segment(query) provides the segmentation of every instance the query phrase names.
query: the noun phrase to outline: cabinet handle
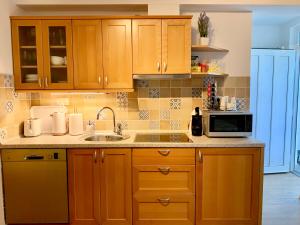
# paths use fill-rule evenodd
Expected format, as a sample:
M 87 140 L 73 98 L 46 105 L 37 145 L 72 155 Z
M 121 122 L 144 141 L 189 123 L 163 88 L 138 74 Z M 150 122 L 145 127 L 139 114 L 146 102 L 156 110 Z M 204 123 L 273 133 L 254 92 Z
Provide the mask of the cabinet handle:
M 42 87 L 42 78 L 40 76 L 38 79 L 38 83 L 40 88 Z
M 162 155 L 163 156 L 168 156 L 170 152 L 170 150 L 158 150 L 158 153 Z
M 167 70 L 167 63 L 164 62 L 163 64 L 164 70 L 165 73 Z
M 95 150 L 94 153 L 94 162 L 97 163 L 97 150 Z
M 103 164 L 104 162 L 104 156 L 105 158 L 104 150 L 102 150 L 101 153 L 101 160 Z
M 160 62 L 157 62 L 157 69 L 159 73 L 160 70 Z
M 48 79 L 49 78 L 45 77 L 45 87 L 48 87 Z
M 159 203 L 160 203 L 164 206 L 165 206 L 169 205 L 170 201 L 170 198 L 168 197 L 164 198 L 158 198 Z
M 162 174 L 166 175 L 169 174 L 170 170 L 170 167 L 160 167 L 159 170 Z
M 202 159 L 202 154 L 200 150 L 198 152 L 198 159 L 201 163 Z
M 106 86 L 108 83 L 108 78 L 109 77 L 105 76 L 105 80 Z
M 98 76 L 98 83 L 101 84 L 101 76 Z

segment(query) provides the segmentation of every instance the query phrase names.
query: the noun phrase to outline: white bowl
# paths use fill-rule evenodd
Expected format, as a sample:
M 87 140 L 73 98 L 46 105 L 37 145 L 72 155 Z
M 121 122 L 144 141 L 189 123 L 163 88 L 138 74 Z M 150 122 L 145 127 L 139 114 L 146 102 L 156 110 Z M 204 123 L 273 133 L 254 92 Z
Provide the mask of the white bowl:
M 28 77 L 28 79 L 32 79 L 36 78 L 37 80 L 38 75 L 36 74 L 26 74 L 25 76 L 26 80 Z
M 65 61 L 63 57 L 57 56 L 51 56 L 50 58 L 52 66 L 53 65 L 63 65 Z

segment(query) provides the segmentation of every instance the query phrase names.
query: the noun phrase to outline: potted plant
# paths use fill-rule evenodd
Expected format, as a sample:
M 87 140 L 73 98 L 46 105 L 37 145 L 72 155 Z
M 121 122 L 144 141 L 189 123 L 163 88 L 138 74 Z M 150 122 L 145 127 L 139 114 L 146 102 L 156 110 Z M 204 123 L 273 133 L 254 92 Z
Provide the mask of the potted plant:
M 199 17 L 198 18 L 198 29 L 200 36 L 200 45 L 206 45 L 206 47 L 209 43 L 208 33 L 209 23 L 209 18 L 204 11 L 202 12 L 201 12 Z

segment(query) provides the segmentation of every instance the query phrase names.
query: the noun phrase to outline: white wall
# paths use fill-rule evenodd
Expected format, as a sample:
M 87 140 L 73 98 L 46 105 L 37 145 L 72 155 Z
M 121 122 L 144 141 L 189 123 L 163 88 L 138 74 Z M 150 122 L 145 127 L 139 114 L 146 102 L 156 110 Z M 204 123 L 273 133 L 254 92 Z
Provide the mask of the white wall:
M 11 47 L 10 26 L 9 16 L 10 12 L 10 1 L 8 0 L 0 0 L 0 35 L 0 73 L 12 73 Z
M 250 76 L 250 65 L 251 43 L 252 21 L 252 13 L 248 13 L 227 12 L 209 12 L 207 14 L 211 22 L 212 32 L 210 32 L 210 44 L 217 47 L 228 49 L 230 51 L 226 54 L 220 53 L 207 54 L 201 53 L 202 56 L 212 59 L 217 58 L 225 67 L 225 72 L 232 76 Z M 192 33 L 192 45 L 197 43 L 198 30 L 197 29 L 197 21 L 199 13 L 184 12 L 184 14 L 193 15 L 192 24 L 193 28 Z
M 288 44 L 286 47 L 283 40 L 282 26 L 278 25 L 255 25 L 253 26 L 252 39 L 252 48 L 279 48 L 283 47 L 288 48 Z

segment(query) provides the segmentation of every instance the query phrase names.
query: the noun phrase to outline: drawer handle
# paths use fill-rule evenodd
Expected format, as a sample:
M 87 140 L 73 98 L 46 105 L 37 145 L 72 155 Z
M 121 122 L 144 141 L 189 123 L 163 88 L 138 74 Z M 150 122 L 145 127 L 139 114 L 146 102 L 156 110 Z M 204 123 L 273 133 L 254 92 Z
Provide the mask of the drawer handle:
M 170 167 L 160 167 L 159 170 L 162 174 L 166 175 L 169 174 L 170 170 Z
M 170 204 L 170 198 L 168 197 L 166 198 L 158 198 L 159 203 L 160 203 L 164 206 L 166 206 Z
M 163 156 L 168 156 L 170 152 L 170 150 L 158 150 L 158 153 L 162 155 Z

